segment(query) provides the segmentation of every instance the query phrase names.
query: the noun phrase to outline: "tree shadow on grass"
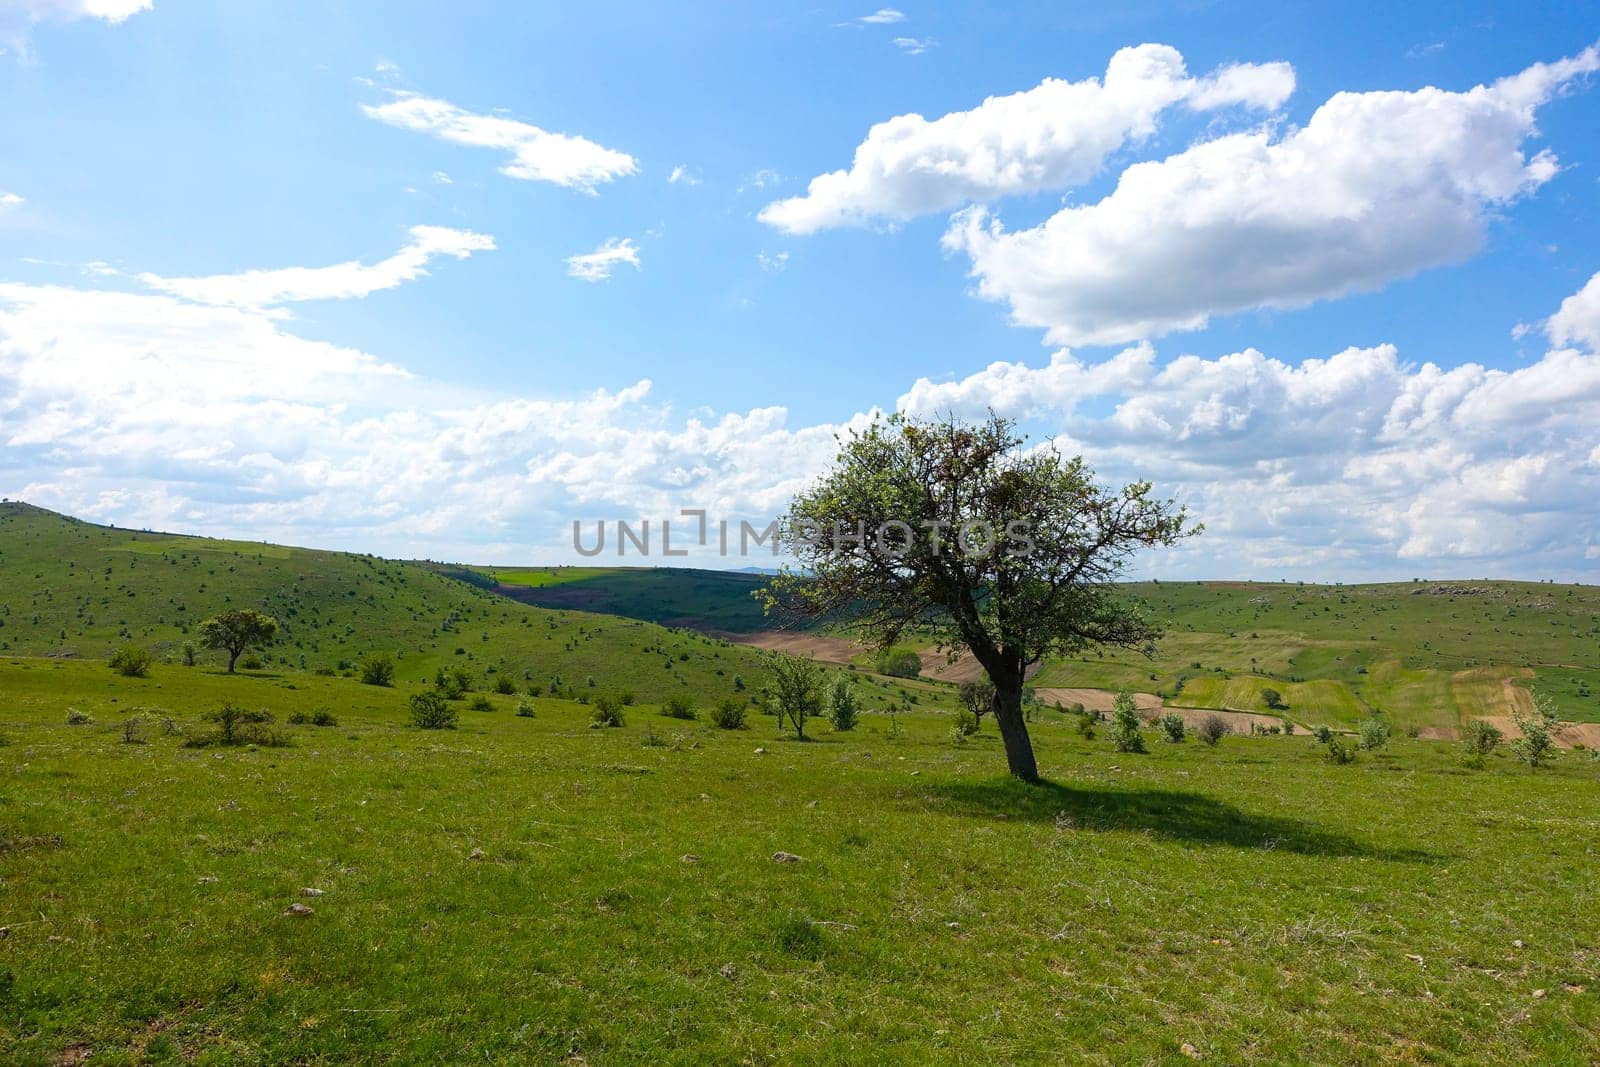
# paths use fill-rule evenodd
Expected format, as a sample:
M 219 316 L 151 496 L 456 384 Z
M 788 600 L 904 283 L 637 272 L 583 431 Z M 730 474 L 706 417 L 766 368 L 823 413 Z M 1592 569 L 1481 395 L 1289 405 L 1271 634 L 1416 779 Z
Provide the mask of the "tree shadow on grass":
M 976 782 L 929 783 L 927 793 L 943 801 L 940 811 L 972 817 L 1000 817 L 1058 824 L 1080 830 L 1149 832 L 1160 838 L 1200 845 L 1284 851 L 1303 855 L 1370 858 L 1409 863 L 1438 863 L 1447 857 L 1425 850 L 1374 845 L 1297 819 L 1248 812 L 1202 794 L 1147 788 L 1111 789 L 1046 782 L 1030 785 L 1011 779 Z

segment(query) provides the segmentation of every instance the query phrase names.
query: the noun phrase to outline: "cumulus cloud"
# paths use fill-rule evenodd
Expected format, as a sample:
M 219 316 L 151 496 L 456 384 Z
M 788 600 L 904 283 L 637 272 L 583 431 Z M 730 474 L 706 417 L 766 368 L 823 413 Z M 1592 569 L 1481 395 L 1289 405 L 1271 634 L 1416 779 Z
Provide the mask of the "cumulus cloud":
M 17 194 L 7 191 L 0 190 L 0 210 L 3 210 L 19 206 L 24 202 L 24 198 Z
M 390 289 L 425 275 L 430 261 L 442 255 L 462 260 L 475 252 L 495 249 L 493 237 L 471 231 L 419 224 L 410 229 L 411 242 L 389 257 L 369 266 L 356 260 L 325 267 L 294 267 L 209 276 L 169 278 L 141 272 L 137 279 L 153 289 L 199 303 L 245 307 L 264 307 L 308 300 L 361 298 L 375 291 Z
M 669 174 L 668 180 L 670 184 L 684 184 L 688 186 L 695 186 L 701 183 L 701 179 L 684 164 L 675 165 Z
M 861 16 L 851 21 L 857 24 L 866 25 L 886 25 L 904 22 L 906 18 L 904 13 L 896 9 L 882 8 L 869 15 Z
M 625 264 L 633 266 L 637 270 L 640 266 L 638 250 L 631 238 L 613 238 L 606 240 L 592 252 L 570 256 L 566 260 L 569 276 L 591 283 L 608 280 L 617 267 Z
M 473 113 L 448 102 L 405 91 L 393 91 L 391 101 L 380 105 L 361 105 L 366 116 L 398 128 L 425 133 L 456 144 L 507 151 L 512 158 L 499 169 L 502 174 L 520 180 L 550 182 L 594 196 L 599 185 L 637 172 L 638 166 L 633 156 L 598 144 L 581 136 L 550 132 L 534 125 L 504 116 Z
M 1565 299 L 1557 312 L 1546 321 L 1545 328 L 1551 342 L 1558 345 L 1569 344 L 1580 344 L 1592 351 L 1600 351 L 1600 272 L 1596 272 L 1579 292 Z
M 904 53 L 910 55 L 921 55 L 936 43 L 932 38 L 896 37 L 891 42 Z
M 1045 328 L 1048 344 L 1114 344 L 1204 326 L 1213 315 L 1264 307 L 1293 307 L 1381 285 L 1427 268 L 1467 258 L 1481 247 L 1487 223 L 1497 209 L 1531 193 L 1559 172 L 1552 153 L 1524 154 L 1539 105 L 1600 65 L 1600 53 L 1592 46 L 1581 54 L 1459 93 L 1427 88 L 1412 92 L 1339 93 L 1322 105 L 1302 129 L 1240 133 L 1201 143 L 1166 159 L 1135 164 L 1123 172 L 1114 191 L 1096 203 L 1064 208 L 1037 227 L 1008 232 L 988 209 L 974 206 L 956 215 L 943 240 L 948 249 L 968 254 L 978 294 L 1009 305 L 1015 323 Z
M 1033 89 L 1002 97 L 989 97 L 971 111 L 953 112 L 931 121 L 912 112 L 872 126 L 849 167 L 813 178 L 805 195 L 769 203 L 759 218 L 790 233 L 809 233 L 832 227 L 864 224 L 876 219 L 903 220 L 971 202 L 1079 185 L 1096 176 L 1110 156 L 1128 142 L 1153 135 L 1162 112 L 1179 103 L 1206 110 L 1237 104 L 1260 109 L 1277 108 L 1294 87 L 1293 69 L 1286 63 L 1226 66 L 1201 79 L 1188 76 L 1181 53 L 1165 45 L 1146 44 L 1120 50 L 1111 59 L 1103 79 L 1091 77 L 1075 83 L 1049 77 Z

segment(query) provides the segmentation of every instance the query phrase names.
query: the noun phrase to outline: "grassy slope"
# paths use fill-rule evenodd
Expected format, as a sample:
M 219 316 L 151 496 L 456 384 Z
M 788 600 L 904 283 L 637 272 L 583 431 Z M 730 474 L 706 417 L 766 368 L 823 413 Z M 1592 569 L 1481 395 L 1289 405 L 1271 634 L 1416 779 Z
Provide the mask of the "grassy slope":
M 1266 711 L 1262 690 L 1277 689 L 1300 721 L 1349 725 L 1378 708 L 1404 726 L 1454 727 L 1464 714 L 1508 714 L 1505 681 L 1549 695 L 1568 721 L 1600 721 L 1600 588 L 1511 582 L 1438 582 L 1343 586 L 1226 582 L 1129 584 L 1127 593 L 1146 602 L 1169 630 L 1150 660 L 1136 653 L 1114 652 L 1047 664 L 1035 684 L 1161 691 L 1175 704 Z M 749 594 L 762 580 L 759 576 L 664 568 L 485 569 L 530 602 L 582 608 L 660 622 L 701 624 L 738 633 L 771 628 Z
M 159 664 L 149 679 L 122 679 L 98 663 L 0 659 L 0 925 L 0 1062 L 39 1064 L 76 1045 L 97 1063 L 412 1062 L 883 1062 L 1179 1062 L 1186 1041 L 1215 1063 L 1445 1061 L 1579 1064 L 1600 1061 L 1600 897 L 1589 889 L 1600 833 L 1600 768 L 1577 754 L 1536 773 L 1503 758 L 1466 772 L 1443 745 L 1402 741 L 1349 767 L 1326 764 L 1308 738 L 1228 738 L 1217 749 L 1156 743 L 1141 757 L 1077 738 L 1051 714 L 1035 730 L 1043 770 L 1058 784 L 1033 791 L 1006 781 L 994 728 L 956 747 L 941 716 L 869 717 L 854 734 L 775 742 L 770 718 L 732 735 L 632 708 L 624 730 L 587 730 L 585 707 L 539 699 L 537 718 L 466 711 L 456 733 L 422 733 L 402 725 L 403 693 L 317 676 L 262 679 Z M 131 707 L 158 708 L 188 730 L 224 697 L 280 713 L 331 706 L 338 728 L 292 727 L 293 748 L 188 750 L 177 734 L 124 745 L 117 723 Z M 92 714 L 93 726 L 65 726 L 68 705 Z M 314 907 L 310 918 L 279 917 L 296 900 Z M 794 866 L 771 862 L 780 848 L 805 857 Z
M 271 669 L 312 670 L 350 664 L 366 650 L 387 649 L 399 655 L 401 680 L 428 677 L 442 664 L 465 664 L 482 678 L 507 672 L 519 683 L 547 684 L 557 674 L 570 686 L 634 690 L 645 700 L 685 691 L 701 702 L 732 694 L 735 674 L 755 688 L 766 673 L 751 650 L 630 619 L 529 607 L 442 575 L 426 566 L 351 554 L 112 529 L 77 521 L 22 504 L 0 504 L 0 652 L 102 659 L 123 642 L 134 641 L 175 662 L 198 621 L 230 607 L 258 607 L 279 619 L 280 637 L 264 654 Z

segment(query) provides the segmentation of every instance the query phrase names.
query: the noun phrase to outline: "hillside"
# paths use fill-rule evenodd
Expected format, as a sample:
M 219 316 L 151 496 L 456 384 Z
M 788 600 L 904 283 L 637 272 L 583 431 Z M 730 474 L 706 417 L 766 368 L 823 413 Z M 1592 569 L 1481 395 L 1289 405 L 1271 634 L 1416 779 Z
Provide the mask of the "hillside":
M 146 645 L 160 658 L 177 662 L 199 621 L 230 607 L 258 607 L 280 621 L 278 640 L 261 654 L 269 670 L 342 671 L 368 650 L 389 650 L 399 658 L 400 680 L 425 679 L 443 664 L 463 664 L 479 676 L 509 674 L 519 683 L 546 685 L 558 675 L 566 687 L 630 689 L 647 701 L 683 691 L 702 703 L 735 693 L 736 675 L 753 690 L 765 674 L 758 654 L 709 637 L 615 616 L 543 609 L 515 602 L 418 565 L 361 555 L 118 529 L 76 520 L 22 503 L 0 503 L 0 653 L 100 660 L 125 641 Z
M 1045 664 L 1033 682 L 1047 690 L 1127 688 L 1159 695 L 1169 706 L 1268 711 L 1263 691 L 1276 689 L 1298 721 L 1349 724 L 1379 709 L 1404 726 L 1449 733 L 1467 716 L 1505 717 L 1537 692 L 1552 698 L 1566 721 L 1600 722 L 1600 587 L 1501 581 L 1422 581 L 1352 586 L 1245 582 L 1149 582 L 1124 585 L 1127 596 L 1143 601 L 1168 630 L 1150 658 L 1120 650 Z M 749 594 L 763 581 L 759 575 L 670 568 L 473 568 L 485 586 L 528 603 L 583 609 L 752 637 L 775 628 Z

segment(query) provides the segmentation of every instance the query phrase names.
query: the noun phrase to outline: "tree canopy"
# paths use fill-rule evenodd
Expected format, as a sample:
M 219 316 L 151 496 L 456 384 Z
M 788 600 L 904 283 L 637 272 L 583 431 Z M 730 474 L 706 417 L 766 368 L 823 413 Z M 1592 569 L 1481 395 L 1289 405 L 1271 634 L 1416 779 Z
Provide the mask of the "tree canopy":
M 771 580 L 763 594 L 768 606 L 834 619 L 886 648 L 911 633 L 931 639 L 953 658 L 966 648 L 978 659 L 994 686 L 993 708 L 1013 775 L 1034 781 L 1039 777 L 1021 706 L 1026 672 L 1048 654 L 1070 655 L 1097 644 L 1146 649 L 1160 633 L 1154 621 L 1111 586 L 1136 551 L 1171 544 L 1200 531 L 1174 501 L 1155 498 L 1147 481 L 1112 489 L 1100 485 L 1081 458 L 1065 458 L 1052 447 L 1028 449 L 1011 421 L 993 415 L 979 424 L 923 420 L 896 414 L 842 440 L 838 458 L 816 483 L 795 497 L 783 527 L 783 543 L 798 565 Z
M 238 657 L 249 647 L 270 643 L 276 633 L 279 624 L 273 617 L 253 609 L 235 609 L 206 620 L 200 625 L 199 635 L 205 647 L 224 650 L 228 653 L 228 673 L 234 673 Z

